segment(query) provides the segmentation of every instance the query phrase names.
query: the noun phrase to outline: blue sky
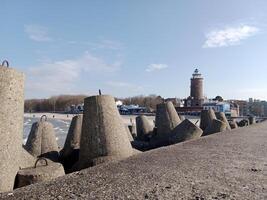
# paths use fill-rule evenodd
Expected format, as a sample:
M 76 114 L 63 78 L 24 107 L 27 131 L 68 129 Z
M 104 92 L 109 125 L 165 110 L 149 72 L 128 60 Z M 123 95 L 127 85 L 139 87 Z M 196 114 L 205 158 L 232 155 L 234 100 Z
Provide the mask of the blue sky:
M 190 93 L 190 77 L 195 68 L 199 68 L 205 79 L 205 95 L 211 98 L 219 94 L 227 99 L 247 99 L 251 97 L 263 99 L 267 99 L 267 0 L 138 0 L 134 1 L 126 0 L 81 0 L 77 1 L 49 0 L 43 1 L 39 0 L 1 0 L 1 23 L 0 51 L 1 59 L 8 59 L 11 65 L 26 74 L 25 93 L 27 98 L 39 98 L 62 94 L 97 94 L 99 87 L 103 93 L 119 97 L 139 95 L 159 94 L 165 97 L 187 97 Z

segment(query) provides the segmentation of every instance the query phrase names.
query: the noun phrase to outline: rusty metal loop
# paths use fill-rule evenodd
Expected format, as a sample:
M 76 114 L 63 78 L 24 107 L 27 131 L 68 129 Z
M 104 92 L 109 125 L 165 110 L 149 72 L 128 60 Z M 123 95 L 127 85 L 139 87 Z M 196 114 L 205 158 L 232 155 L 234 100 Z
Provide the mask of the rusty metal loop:
M 9 62 L 6 60 L 4 60 L 1 65 L 4 66 L 5 66 L 5 63 L 7 68 L 9 67 Z
M 43 115 L 41 116 L 40 121 L 43 121 L 43 119 L 44 119 L 44 121 L 47 121 L 47 116 L 46 115 Z M 44 119 L 45 118 L 45 119 Z
M 40 158 L 38 158 L 35 163 L 34 168 L 36 168 L 39 161 L 44 160 L 45 162 L 45 166 L 48 166 L 48 162 L 46 158 L 42 157 Z

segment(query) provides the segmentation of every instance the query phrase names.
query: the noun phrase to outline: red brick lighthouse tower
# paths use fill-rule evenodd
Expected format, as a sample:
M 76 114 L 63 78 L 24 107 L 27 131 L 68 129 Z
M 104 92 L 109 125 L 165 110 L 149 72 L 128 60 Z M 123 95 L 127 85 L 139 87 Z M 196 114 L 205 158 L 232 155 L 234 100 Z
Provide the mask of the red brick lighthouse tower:
M 194 73 L 192 74 L 191 83 L 191 91 L 190 95 L 191 99 L 191 106 L 193 107 L 197 107 L 202 106 L 204 101 L 203 86 L 203 78 L 201 74 L 198 69 L 195 69 Z

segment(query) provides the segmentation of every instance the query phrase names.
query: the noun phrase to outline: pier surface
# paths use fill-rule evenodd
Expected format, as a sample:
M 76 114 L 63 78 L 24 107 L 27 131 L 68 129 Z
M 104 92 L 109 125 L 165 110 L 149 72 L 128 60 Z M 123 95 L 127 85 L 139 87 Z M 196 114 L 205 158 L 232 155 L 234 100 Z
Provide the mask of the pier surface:
M 247 127 L 212 135 L 196 140 L 158 149 L 140 154 L 119 162 L 102 165 L 62 177 L 49 183 L 45 183 L 37 184 L 22 188 L 9 193 L 0 194 L 0 199 L 192 199 L 196 200 L 213 199 L 267 199 L 267 122 Z

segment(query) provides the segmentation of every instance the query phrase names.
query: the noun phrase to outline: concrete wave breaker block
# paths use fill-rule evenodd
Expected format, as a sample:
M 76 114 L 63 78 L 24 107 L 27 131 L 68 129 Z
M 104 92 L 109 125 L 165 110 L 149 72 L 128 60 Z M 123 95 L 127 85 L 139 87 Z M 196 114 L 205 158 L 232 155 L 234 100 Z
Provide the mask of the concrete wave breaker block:
M 186 119 L 184 115 L 179 115 L 180 120 L 183 121 Z
M 248 119 L 245 119 L 241 120 L 239 123 L 238 121 L 238 126 L 241 127 L 248 126 L 249 124 L 249 120 Z
M 84 114 L 83 119 L 81 140 L 80 149 L 79 161 L 77 165 L 79 169 L 86 168 L 100 163 L 105 162 L 112 160 L 118 160 L 126 158 L 133 154 L 133 150 L 126 131 L 125 126 L 116 106 L 115 101 L 113 97 L 108 95 L 98 95 L 89 97 L 84 100 Z
M 256 117 L 252 116 L 249 116 L 248 121 L 249 119 L 249 124 L 251 125 L 256 123 Z
M 21 157 L 20 158 L 19 167 L 21 168 L 25 168 L 34 166 L 35 162 L 36 162 L 36 158 L 34 157 L 22 147 Z
M 14 69 L 6 67 L 7 66 L 0 65 L 0 100 L 1 104 L 0 109 L 0 172 L 0 192 L 3 192 L 13 190 L 14 183 L 16 174 L 19 169 L 19 163 L 21 155 L 22 147 L 23 118 L 24 106 L 24 75 Z
M 73 117 L 68 132 L 63 149 L 61 152 L 61 156 L 63 157 L 67 157 L 72 154 L 74 150 L 80 149 L 80 141 L 81 137 L 82 123 L 83 117 L 82 115 L 78 115 Z
M 202 110 L 201 112 L 201 116 L 200 127 L 203 131 L 211 124 L 214 119 L 216 119 L 216 117 L 215 113 L 213 109 L 208 109 L 210 110 Z
M 36 162 L 34 166 L 32 167 L 21 169 L 18 171 L 16 179 L 16 186 L 14 187 L 18 188 L 23 187 L 28 185 L 42 182 L 46 181 L 50 181 L 61 176 L 64 176 L 65 174 L 63 166 L 59 163 L 56 163 L 51 161 L 45 160 L 45 163 L 38 163 L 44 158 L 39 158 Z
M 137 135 L 137 139 L 141 141 L 146 141 L 148 138 L 147 137 L 152 134 L 153 134 L 154 127 L 153 126 L 146 116 L 142 115 L 137 117 L 136 118 Z
M 227 127 L 227 125 L 223 122 L 221 120 L 213 119 L 211 123 L 206 129 L 203 133 L 203 136 L 212 134 L 220 132 L 225 131 Z
M 134 139 L 132 135 L 128 126 L 129 125 L 125 125 L 125 127 L 129 141 L 131 142 L 135 140 Z
M 25 148 L 29 153 L 36 157 L 42 156 L 50 159 L 57 162 L 59 157 L 58 146 L 53 126 L 51 123 L 42 119 L 38 122 L 33 123 L 31 130 L 26 143 Z
M 136 138 L 137 136 L 137 128 L 135 123 L 131 123 L 131 125 L 128 125 L 128 127 L 130 131 L 133 138 Z
M 73 117 L 68 132 L 63 149 L 60 152 L 60 161 L 63 165 L 66 173 L 74 172 L 72 170 L 72 168 L 76 163 L 77 163 L 79 159 L 80 144 L 82 125 L 83 115 L 78 115 Z
M 170 133 L 181 121 L 178 115 L 172 102 L 168 101 L 170 102 L 165 102 L 157 105 L 156 118 L 156 122 L 155 122 L 157 129 L 157 137 L 164 137 L 164 135 Z
M 169 140 L 169 144 L 173 144 L 189 140 L 194 139 L 200 138 L 203 132 L 202 129 L 201 129 L 189 120 L 187 119 L 186 119 L 181 123 L 172 131 L 168 140 Z
M 238 128 L 238 125 L 236 121 L 230 121 L 229 124 L 231 128 L 231 129 L 235 129 Z
M 215 115 L 216 113 L 216 117 L 219 121 L 220 120 L 226 124 L 227 125 L 226 130 L 231 130 L 231 127 L 226 117 L 224 112 L 216 112 Z
M 166 134 L 164 138 L 155 138 L 154 136 L 150 142 L 150 147 L 154 149 L 159 147 L 166 146 L 182 142 L 189 140 L 194 139 L 200 138 L 203 132 L 197 125 L 193 124 L 190 120 L 186 119 L 182 122 L 174 129 L 170 133 Z

